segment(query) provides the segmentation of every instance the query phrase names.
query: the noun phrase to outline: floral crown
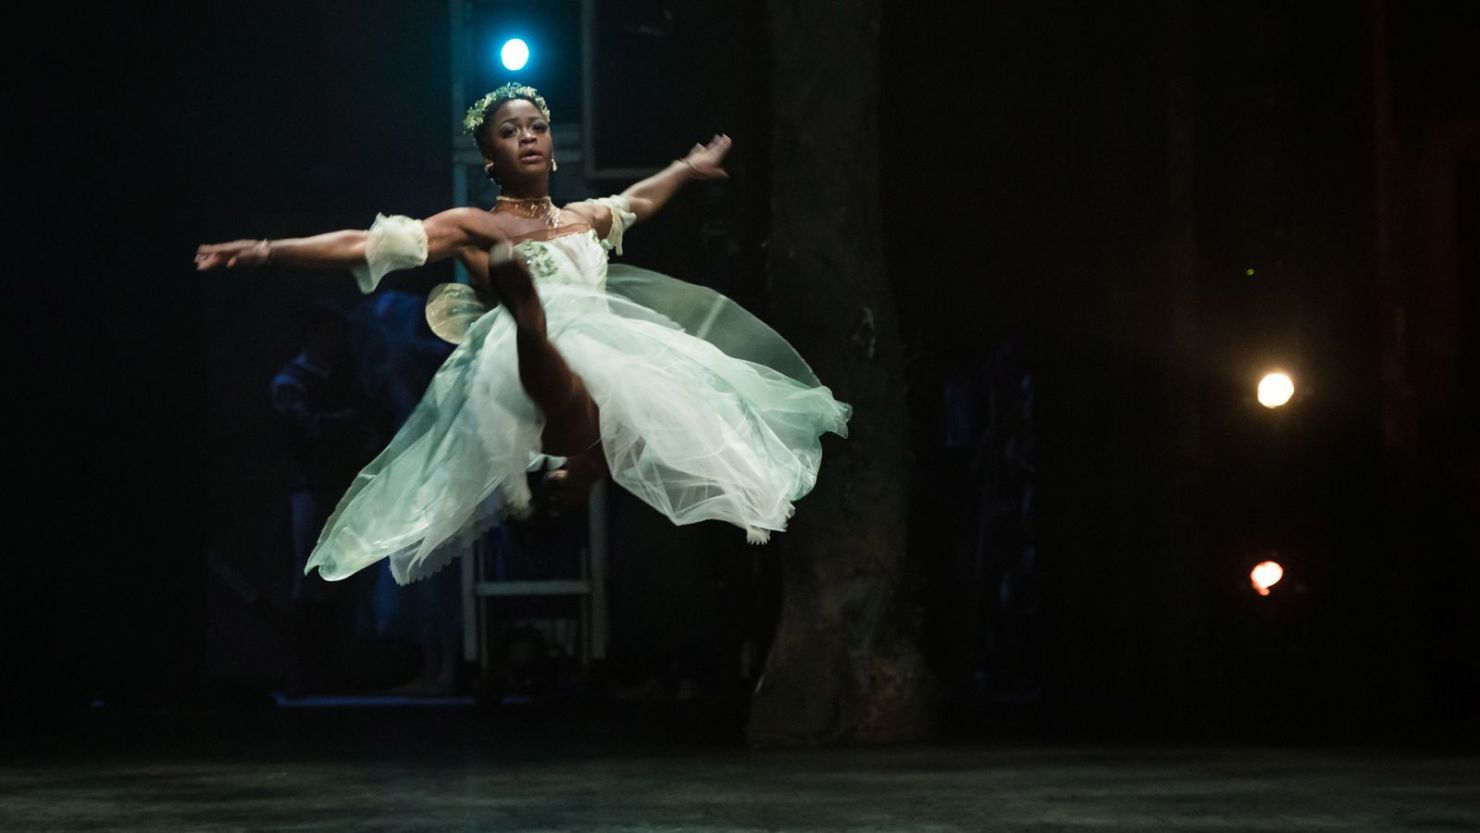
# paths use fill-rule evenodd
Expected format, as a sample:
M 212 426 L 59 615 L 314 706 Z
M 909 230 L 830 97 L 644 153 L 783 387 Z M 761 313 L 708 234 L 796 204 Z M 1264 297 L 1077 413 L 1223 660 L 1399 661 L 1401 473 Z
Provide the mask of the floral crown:
M 483 97 L 468 110 L 463 122 L 465 128 L 469 134 L 476 136 L 485 123 L 491 111 L 503 102 L 518 99 L 528 100 L 536 106 L 547 121 L 551 119 L 550 111 L 544 98 L 531 86 L 510 82 L 496 89 Z

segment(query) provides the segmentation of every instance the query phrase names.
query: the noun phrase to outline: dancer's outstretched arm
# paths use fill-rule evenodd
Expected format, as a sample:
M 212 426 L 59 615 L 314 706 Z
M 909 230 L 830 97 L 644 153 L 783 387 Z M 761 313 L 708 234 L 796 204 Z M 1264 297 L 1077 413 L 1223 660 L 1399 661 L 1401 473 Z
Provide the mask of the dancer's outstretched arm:
M 365 264 L 366 230 L 342 230 L 301 238 L 266 240 L 243 240 L 199 246 L 195 258 L 196 268 L 201 271 L 242 266 L 258 266 L 270 263 L 304 268 L 349 269 Z M 506 240 L 506 236 L 489 213 L 473 208 L 454 208 L 423 220 L 428 245 L 427 262 L 433 262 L 453 256 L 468 248 L 486 249 Z
M 642 222 L 660 209 L 685 182 L 695 179 L 719 179 L 728 177 L 722 166 L 723 159 L 730 149 L 732 141 L 727 135 L 717 135 L 707 144 L 696 144 L 683 159 L 676 160 L 660 172 L 629 187 L 623 194 L 628 200 L 637 222 Z

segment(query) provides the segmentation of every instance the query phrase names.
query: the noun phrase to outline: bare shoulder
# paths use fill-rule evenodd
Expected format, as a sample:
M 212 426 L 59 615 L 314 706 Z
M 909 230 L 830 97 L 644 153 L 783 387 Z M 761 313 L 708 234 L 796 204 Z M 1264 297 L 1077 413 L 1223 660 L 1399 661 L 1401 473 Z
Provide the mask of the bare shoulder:
M 498 226 L 497 218 L 490 212 L 474 207 L 457 207 L 442 212 L 435 217 L 444 218 L 451 223 L 471 230 L 493 228 Z
M 469 249 L 486 248 L 509 237 L 497 220 L 487 212 L 473 208 L 459 207 L 446 210 L 427 218 L 422 222 L 427 239 L 429 261 L 433 262 L 452 256 L 463 257 Z
M 508 230 L 504 228 L 500 217 L 490 212 L 474 207 L 457 207 L 439 213 L 427 219 L 428 226 L 433 225 L 451 230 L 455 230 L 465 236 L 480 240 L 495 240 L 509 237 Z
M 582 201 L 568 204 L 560 209 L 565 213 L 573 214 L 585 221 L 603 238 L 609 233 L 612 215 L 608 206 L 599 203 L 588 201 Z
M 598 207 L 588 201 L 579 201 L 566 204 L 560 208 L 561 212 L 575 215 L 588 222 L 594 218 L 595 214 L 594 208 Z

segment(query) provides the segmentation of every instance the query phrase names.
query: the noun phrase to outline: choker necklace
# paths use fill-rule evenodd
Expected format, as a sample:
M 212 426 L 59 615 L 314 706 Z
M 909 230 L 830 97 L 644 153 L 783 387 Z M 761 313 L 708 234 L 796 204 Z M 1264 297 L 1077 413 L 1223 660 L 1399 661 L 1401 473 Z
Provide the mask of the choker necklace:
M 561 214 L 560 208 L 556 207 L 548 196 L 536 198 L 515 198 L 498 195 L 494 211 L 505 212 L 528 219 L 543 220 L 548 227 L 554 228 L 558 226 Z

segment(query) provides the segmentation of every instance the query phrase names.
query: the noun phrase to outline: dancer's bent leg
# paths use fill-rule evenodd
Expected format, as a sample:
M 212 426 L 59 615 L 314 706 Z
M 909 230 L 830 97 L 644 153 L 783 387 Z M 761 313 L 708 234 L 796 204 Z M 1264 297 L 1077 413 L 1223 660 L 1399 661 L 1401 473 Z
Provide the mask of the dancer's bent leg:
M 574 456 L 590 450 L 600 439 L 599 411 L 580 377 L 573 372 L 547 336 L 544 311 L 524 263 L 495 248 L 492 254 L 489 273 L 492 290 L 513 317 L 516 325 L 516 346 L 520 379 L 525 391 L 544 414 L 546 422 L 542 435 L 542 452 L 556 456 Z

